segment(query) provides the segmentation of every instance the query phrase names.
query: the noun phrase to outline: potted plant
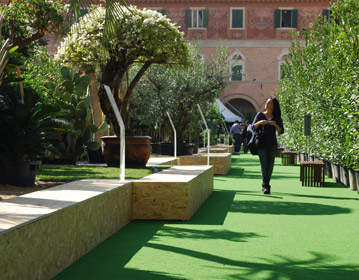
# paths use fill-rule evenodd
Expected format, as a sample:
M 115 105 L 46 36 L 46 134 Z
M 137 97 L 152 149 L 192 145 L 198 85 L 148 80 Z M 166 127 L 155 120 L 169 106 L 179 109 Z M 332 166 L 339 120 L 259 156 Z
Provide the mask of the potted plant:
M 52 129 L 60 129 L 66 131 L 70 131 L 72 126 L 64 120 L 56 118 L 60 113 L 58 106 L 42 103 L 39 95 L 35 92 L 25 89 L 25 93 L 23 101 L 16 85 L 7 83 L 7 81 L 3 81 L 0 90 L 0 133 L 2 136 L 0 139 L 0 174 L 0 182 L 20 186 L 33 186 L 35 181 L 36 172 L 37 166 L 41 163 L 38 159 L 45 154 L 46 150 L 51 149 L 51 145 L 47 140 L 45 136 L 52 133 Z
M 87 151 L 87 154 L 91 156 L 91 151 L 93 151 L 95 157 L 100 148 L 100 143 L 93 139 L 93 135 L 98 131 L 107 130 L 107 123 L 103 122 L 99 127 L 94 124 L 92 118 L 92 114 L 90 108 L 91 99 L 88 93 L 88 89 L 90 82 L 90 77 L 83 74 L 80 70 L 76 71 L 67 67 L 61 67 L 61 79 L 60 83 L 55 83 L 50 77 L 45 85 L 51 90 L 53 102 L 59 106 L 63 112 L 63 118 L 74 125 L 74 130 L 71 132 L 52 134 L 51 138 L 54 148 L 53 161 L 56 163 L 68 163 L 73 164 L 85 154 L 85 147 Z
M 172 138 L 172 142 L 167 142 L 161 143 L 161 154 L 173 155 L 174 149 L 172 126 L 168 117 L 168 112 L 176 129 L 177 139 L 177 155 L 193 153 L 194 144 L 192 142 L 192 135 L 191 131 L 194 127 L 197 135 L 201 129 L 201 117 L 197 105 L 199 104 L 204 114 L 211 119 L 215 120 L 219 117 L 218 112 L 209 114 L 211 112 L 215 112 L 214 104 L 218 93 L 225 87 L 227 53 L 227 48 L 218 49 L 216 55 L 211 56 L 207 61 L 204 62 L 199 52 L 199 45 L 191 46 L 189 52 L 192 63 L 189 67 L 185 69 L 168 66 L 155 65 L 148 70 L 136 89 L 133 101 L 132 115 L 145 117 L 144 113 L 149 114 L 148 119 L 154 119 L 166 125 L 167 129 L 162 129 L 162 133 L 167 132 L 161 136 L 162 140 Z
M 104 27 L 106 12 L 105 8 L 100 7 L 80 19 L 79 23 L 73 26 L 70 33 L 61 44 L 57 56 L 58 60 L 80 66 L 96 63 L 101 70 L 101 85 L 98 92 L 102 110 L 110 122 L 115 135 L 103 138 L 105 148 L 109 146 L 105 141 L 114 142 L 120 134 L 120 127 L 117 121 L 106 92 L 104 85 L 109 86 L 119 109 L 126 128 L 126 136 L 130 136 L 126 140 L 126 159 L 133 164 L 135 160 L 139 159 L 139 165 L 143 166 L 147 161 L 150 154 L 150 138 L 141 137 L 136 139 L 130 125 L 130 99 L 136 86 L 149 67 L 154 64 L 163 64 L 170 63 L 188 65 L 187 44 L 183 35 L 173 23 L 163 15 L 153 10 L 141 10 L 131 6 L 121 6 L 115 3 L 110 7 L 118 11 L 113 18 L 111 29 L 104 31 Z M 130 80 L 128 76 L 130 69 L 135 64 L 140 66 L 136 74 Z M 115 158 L 120 155 L 103 151 L 105 155 L 114 154 Z M 135 142 L 130 143 L 131 139 Z M 114 32 L 106 32 L 110 30 Z

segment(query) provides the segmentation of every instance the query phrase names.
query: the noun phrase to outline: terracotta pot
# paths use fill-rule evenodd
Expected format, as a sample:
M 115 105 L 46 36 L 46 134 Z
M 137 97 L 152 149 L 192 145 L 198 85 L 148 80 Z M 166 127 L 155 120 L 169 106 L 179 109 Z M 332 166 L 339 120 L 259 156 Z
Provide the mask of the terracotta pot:
M 126 166 L 131 167 L 145 167 L 150 156 L 151 152 L 151 145 L 150 143 L 151 137 L 147 136 L 126 136 L 125 141 L 125 162 Z M 120 167 L 120 137 L 114 136 L 105 136 L 100 139 L 102 139 L 102 153 L 105 160 L 108 166 L 113 167 Z
M 125 153 L 125 162 L 126 166 L 131 167 L 145 167 L 149 158 L 151 154 L 151 137 L 147 136 L 126 136 Z M 102 154 L 108 166 L 115 167 L 120 167 L 120 147 L 121 149 L 120 141 L 120 137 L 114 136 L 105 136 L 101 137 L 102 141 Z

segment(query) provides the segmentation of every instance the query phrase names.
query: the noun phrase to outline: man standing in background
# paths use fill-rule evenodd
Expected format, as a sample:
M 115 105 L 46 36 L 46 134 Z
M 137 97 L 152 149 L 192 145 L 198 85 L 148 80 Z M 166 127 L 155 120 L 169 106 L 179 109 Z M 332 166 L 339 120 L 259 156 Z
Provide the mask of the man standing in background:
M 235 152 L 234 154 L 238 155 L 239 153 L 241 142 L 241 135 L 242 129 L 241 125 L 240 125 L 238 120 L 236 120 L 232 126 L 230 130 L 230 134 L 231 134 L 235 142 L 234 144 Z

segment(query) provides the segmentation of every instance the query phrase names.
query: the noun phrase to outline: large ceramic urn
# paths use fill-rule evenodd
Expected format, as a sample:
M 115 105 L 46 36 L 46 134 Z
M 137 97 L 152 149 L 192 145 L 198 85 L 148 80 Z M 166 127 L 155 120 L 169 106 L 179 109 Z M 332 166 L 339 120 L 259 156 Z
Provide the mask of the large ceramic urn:
M 125 141 L 125 165 L 128 167 L 145 167 L 150 156 L 151 152 L 151 142 L 150 144 L 151 137 L 147 136 L 126 136 Z M 102 153 L 105 160 L 108 166 L 113 167 L 120 167 L 120 137 L 114 136 L 105 136 L 100 139 L 102 139 Z

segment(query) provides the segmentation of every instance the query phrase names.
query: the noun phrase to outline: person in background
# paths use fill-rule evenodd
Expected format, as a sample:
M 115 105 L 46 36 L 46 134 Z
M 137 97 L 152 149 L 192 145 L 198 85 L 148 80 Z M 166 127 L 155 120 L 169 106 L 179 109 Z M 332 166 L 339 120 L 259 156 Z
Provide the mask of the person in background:
M 241 123 L 242 130 L 241 139 L 241 143 L 243 143 L 243 150 L 244 154 L 247 154 L 248 149 L 247 146 L 247 125 L 246 127 L 245 123 Z
M 241 143 L 241 137 L 242 127 L 240 125 L 238 120 L 236 120 L 232 126 L 230 130 L 230 134 L 231 134 L 235 142 L 234 145 L 235 150 L 235 154 L 237 154 L 238 156 L 239 152 Z
M 271 177 L 273 170 L 275 157 L 277 150 L 277 143 L 276 132 L 283 135 L 284 129 L 283 124 L 281 116 L 281 111 L 279 103 L 276 98 L 269 98 L 266 103 L 264 112 L 258 112 L 253 122 L 253 131 L 263 129 L 265 142 L 263 147 L 257 149 L 260 160 L 261 165 L 262 181 L 262 190 L 264 194 L 270 194 L 271 189 L 270 182 Z
M 247 140 L 246 138 L 247 142 L 246 143 L 248 144 L 252 136 L 252 132 L 253 132 L 252 128 L 252 124 L 247 120 L 245 122 L 246 128 L 247 134 L 246 132 Z M 246 150 L 248 153 L 248 148 L 246 145 Z

